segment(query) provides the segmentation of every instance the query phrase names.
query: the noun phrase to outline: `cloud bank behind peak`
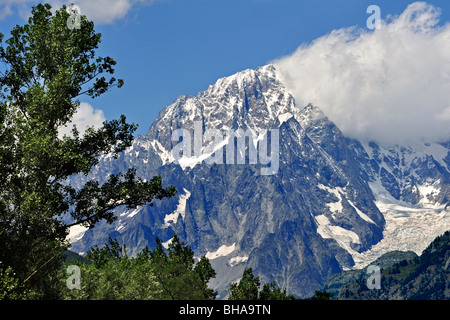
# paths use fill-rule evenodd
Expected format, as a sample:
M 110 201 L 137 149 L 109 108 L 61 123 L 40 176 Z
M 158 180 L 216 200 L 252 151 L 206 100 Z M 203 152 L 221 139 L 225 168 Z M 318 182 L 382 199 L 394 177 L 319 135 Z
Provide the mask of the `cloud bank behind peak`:
M 386 144 L 399 144 L 432 141 L 450 140 L 450 24 L 439 26 L 440 9 L 424 2 L 416 2 L 409 5 L 401 15 L 389 17 L 381 22 L 381 28 L 373 31 L 354 27 L 335 30 L 309 44 L 303 44 L 292 54 L 272 62 L 279 66 L 286 80 L 288 88 L 293 94 L 298 106 L 303 106 L 311 103 L 320 107 L 331 120 L 335 122 L 345 135 L 366 141 L 371 140 Z

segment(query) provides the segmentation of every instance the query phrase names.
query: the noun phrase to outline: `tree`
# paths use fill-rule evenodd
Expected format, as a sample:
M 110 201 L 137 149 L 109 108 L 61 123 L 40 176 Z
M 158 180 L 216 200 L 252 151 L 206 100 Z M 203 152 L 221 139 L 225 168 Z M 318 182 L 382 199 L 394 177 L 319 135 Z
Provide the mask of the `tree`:
M 146 250 L 151 259 L 151 262 L 155 276 L 162 289 L 159 299 L 178 300 L 182 299 L 195 300 L 214 300 L 218 293 L 208 287 L 208 283 L 210 279 L 215 277 L 216 273 L 210 264 L 209 260 L 203 255 L 195 265 L 194 253 L 191 248 L 182 242 L 175 233 L 166 251 L 160 239 L 156 239 L 157 245 L 153 251 Z
M 274 282 L 264 284 L 261 290 L 259 290 L 260 286 L 260 280 L 259 276 L 255 277 L 252 268 L 246 268 L 243 273 L 243 275 L 239 282 L 232 283 L 230 287 L 229 300 L 292 300 L 295 298 L 292 296 L 287 294 L 287 290 L 278 288 Z
M 175 234 L 167 250 L 164 249 L 160 240 L 156 239 L 158 244 L 154 250 L 150 250 L 146 247 L 134 257 L 128 257 L 125 245 L 121 246 L 116 240 L 110 238 L 108 243 L 101 248 L 95 247 L 90 249 L 86 255 L 87 263 L 71 260 L 67 265 L 77 265 L 80 269 L 80 280 L 81 288 L 72 290 L 66 286 L 67 276 L 65 267 L 60 270 L 60 285 L 63 299 L 101 300 L 105 299 L 109 300 L 132 299 L 144 300 L 151 299 L 196 300 L 215 299 L 217 293 L 208 287 L 208 281 L 216 275 L 208 260 L 204 255 L 197 263 L 195 263 L 192 249 L 179 240 Z
M 243 273 L 243 275 L 239 282 L 240 283 L 232 283 L 230 287 L 230 293 L 228 299 L 231 300 L 258 300 L 258 293 L 260 284 L 260 280 L 259 276 L 255 277 L 252 268 L 246 268 Z
M 174 195 L 176 191 L 174 187 L 162 188 L 162 176 L 157 176 L 147 182 L 137 177 L 134 168 L 122 173 L 110 175 L 107 181 L 101 185 L 96 181 L 89 181 L 78 189 L 66 183 L 69 177 L 79 174 L 87 175 L 98 162 L 101 155 L 110 154 L 114 157 L 131 145 L 136 125 L 127 123 L 124 115 L 119 120 L 105 121 L 100 129 L 89 128 L 82 136 L 75 126 L 71 136 L 59 137 L 59 130 L 69 124 L 80 103 L 80 97 L 96 98 L 114 87 L 121 87 L 124 80 L 113 78 L 115 62 L 111 57 L 100 57 L 95 54 L 101 40 L 101 34 L 95 32 L 93 23 L 82 17 L 79 29 L 69 29 L 66 24 L 69 17 L 65 6 L 52 14 L 50 4 L 33 6 L 33 10 L 27 24 L 13 28 L 10 38 L 3 42 L 4 35 L 0 34 L 0 157 L 0 257 L 3 272 L 7 269 L 19 280 L 19 285 L 14 287 L 15 292 L 32 287 L 37 297 L 52 297 L 55 280 L 54 274 L 61 265 L 66 237 L 69 227 L 79 224 L 92 228 L 99 220 L 114 221 L 113 210 L 119 206 L 130 208 Z M 73 217 L 73 223 L 65 224 L 61 218 L 64 214 Z
M 314 296 L 309 299 L 312 300 L 331 300 L 331 299 L 333 296 L 334 295 L 329 292 L 325 291 L 322 291 L 316 290 Z
M 11 293 L 15 291 L 19 284 L 17 279 L 12 271 L 11 267 L 4 268 L 0 267 L 0 300 L 8 299 L 18 299 L 22 297 L 21 295 L 16 293 L 12 294 Z M 0 261 L 0 265 L 1 267 L 1 263 Z
M 87 263 L 83 263 L 79 261 L 69 261 L 67 265 L 77 265 L 80 269 L 80 289 L 74 289 L 67 288 L 66 279 L 67 279 L 66 268 L 62 268 L 60 273 L 62 298 L 73 300 L 77 299 L 86 300 L 140 300 L 157 299 L 160 294 L 160 287 L 154 275 L 148 255 L 140 253 L 134 258 L 128 256 L 125 245 L 121 246 L 117 241 L 110 238 L 108 243 L 101 248 L 94 247 L 89 250 L 86 256 Z
M 292 295 L 288 295 L 287 292 L 286 288 L 282 289 L 277 287 L 274 281 L 263 285 L 262 289 L 259 293 L 259 300 L 294 300 L 294 298 Z

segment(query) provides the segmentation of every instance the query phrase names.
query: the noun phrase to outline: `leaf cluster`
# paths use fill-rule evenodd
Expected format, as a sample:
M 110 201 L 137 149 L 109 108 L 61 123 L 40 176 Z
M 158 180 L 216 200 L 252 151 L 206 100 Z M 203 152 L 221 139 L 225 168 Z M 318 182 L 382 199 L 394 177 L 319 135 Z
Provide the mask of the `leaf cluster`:
M 214 300 L 218 293 L 208 287 L 208 283 L 210 279 L 215 277 L 216 273 L 206 256 L 202 256 L 199 261 L 195 264 L 194 253 L 190 247 L 180 241 L 179 237 L 175 234 L 168 245 L 167 254 L 160 239 L 156 239 L 157 245 L 153 251 L 147 251 L 152 261 L 152 265 L 154 269 L 154 273 L 161 286 L 162 291 L 159 299 L 168 300 L 178 300 L 182 299 L 195 300 Z
M 160 291 L 159 286 L 153 274 L 149 259 L 142 256 L 136 258 L 128 257 L 125 246 L 120 246 L 117 241 L 110 238 L 108 243 L 102 248 L 92 248 L 87 254 L 87 263 L 72 260 L 60 270 L 60 283 L 61 291 L 60 298 L 72 300 L 144 300 L 157 298 Z M 67 265 L 76 264 L 80 269 L 80 273 L 81 289 L 69 289 L 67 285 L 68 274 L 67 273 Z
M 267 283 L 263 285 L 262 289 L 260 291 L 260 285 L 261 285 L 259 276 L 254 276 L 252 268 L 246 268 L 243 273 L 243 275 L 239 282 L 232 283 L 230 287 L 230 292 L 228 298 L 230 300 L 292 300 L 295 298 L 287 293 L 286 289 L 278 288 L 274 282 Z
M 175 234 L 167 250 L 162 245 L 161 241 L 157 240 L 158 244 L 154 250 L 144 249 L 133 258 L 128 256 L 125 245 L 120 246 L 117 240 L 109 239 L 109 243 L 102 248 L 93 248 L 85 255 L 88 261 L 86 264 L 74 261 L 70 262 L 79 265 L 81 272 L 81 290 L 70 290 L 66 288 L 65 281 L 67 274 L 61 273 L 63 298 L 68 299 L 99 300 L 128 300 L 135 299 L 139 300 L 156 299 L 160 300 L 201 299 L 215 299 L 216 293 L 208 287 L 208 281 L 216 275 L 207 258 L 203 257 L 195 264 L 193 253 L 190 247 L 179 241 L 179 237 Z

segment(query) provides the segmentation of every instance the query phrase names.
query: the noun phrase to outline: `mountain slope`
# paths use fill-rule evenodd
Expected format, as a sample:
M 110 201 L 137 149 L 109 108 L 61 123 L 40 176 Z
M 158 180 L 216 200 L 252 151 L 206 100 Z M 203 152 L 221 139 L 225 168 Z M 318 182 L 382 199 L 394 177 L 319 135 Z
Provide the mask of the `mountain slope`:
M 450 232 L 448 231 L 434 240 L 423 252 L 419 257 L 404 259 L 381 271 L 380 288 L 369 290 L 366 284 L 366 277 L 360 280 L 350 282 L 341 287 L 337 295 L 336 299 L 378 299 L 401 300 L 446 300 L 450 299 Z
M 373 142 L 365 143 L 348 139 L 352 157 L 357 158 L 363 169 L 361 174 L 368 183 L 376 199 L 375 203 L 385 217 L 386 225 L 383 234 L 383 239 L 372 248 L 359 257 L 360 261 L 355 267 L 363 267 L 384 253 L 396 250 L 406 251 L 411 250 L 419 254 L 438 236 L 450 229 L 450 210 L 449 203 L 450 181 L 450 152 L 447 143 L 426 143 L 409 146 L 382 146 Z

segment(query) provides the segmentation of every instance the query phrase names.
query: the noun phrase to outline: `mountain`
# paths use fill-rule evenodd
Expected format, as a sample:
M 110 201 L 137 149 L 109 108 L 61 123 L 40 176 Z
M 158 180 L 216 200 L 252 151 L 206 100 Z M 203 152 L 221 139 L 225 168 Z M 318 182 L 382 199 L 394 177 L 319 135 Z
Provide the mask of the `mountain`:
M 128 211 L 123 208 L 116 209 L 117 221 L 110 225 L 102 222 L 92 229 L 74 228 L 69 235 L 72 245 L 71 250 L 83 254 L 93 245 L 103 246 L 110 236 L 125 244 L 132 255 L 146 246 L 154 247 L 156 236 L 167 245 L 175 233 L 194 250 L 196 256 L 206 255 L 219 275 L 210 283 L 224 299 L 232 282 L 238 280 L 245 267 L 252 267 L 263 283 L 274 281 L 294 296 L 308 297 L 321 287 L 330 275 L 355 267 L 363 267 L 388 251 L 407 249 L 419 253 L 438 235 L 450 228 L 449 199 L 450 143 L 413 146 L 382 146 L 372 142 L 361 142 L 344 136 L 337 126 L 315 105 L 298 106 L 286 88 L 282 72 L 274 65 L 267 65 L 253 70 L 246 70 L 220 80 L 194 96 L 182 96 L 161 111 L 145 136 L 137 137 L 132 146 L 115 159 L 106 155 L 87 177 L 82 175 L 72 177 L 70 183 L 76 186 L 89 179 L 96 179 L 103 183 L 108 176 L 134 166 L 138 176 L 147 179 L 161 173 L 165 185 L 174 185 L 178 191 L 177 196 Z
M 450 299 L 450 232 L 448 231 L 442 235 L 437 237 L 423 252 L 419 257 L 414 257 L 402 255 L 397 255 L 397 262 L 387 267 L 381 267 L 380 278 L 380 287 L 369 289 L 366 284 L 367 278 L 363 272 L 358 278 L 348 282 L 341 286 L 336 296 L 337 299 L 369 299 L 373 300 L 377 299 L 402 300 L 446 300 Z
M 372 270 L 368 269 L 372 266 L 379 268 L 381 275 L 381 270 L 386 270 L 394 265 L 403 261 L 409 261 L 418 257 L 418 255 L 411 251 L 400 251 L 396 250 L 384 254 L 363 268 L 347 270 L 332 275 L 326 280 L 325 284 L 321 289 L 321 291 L 326 291 L 332 294 L 335 299 L 346 299 L 351 295 L 357 299 L 356 292 L 354 295 L 346 292 L 346 291 L 350 292 L 348 288 L 353 288 L 357 284 L 364 286 L 363 290 L 367 289 L 367 282 L 370 276 L 374 274 Z

